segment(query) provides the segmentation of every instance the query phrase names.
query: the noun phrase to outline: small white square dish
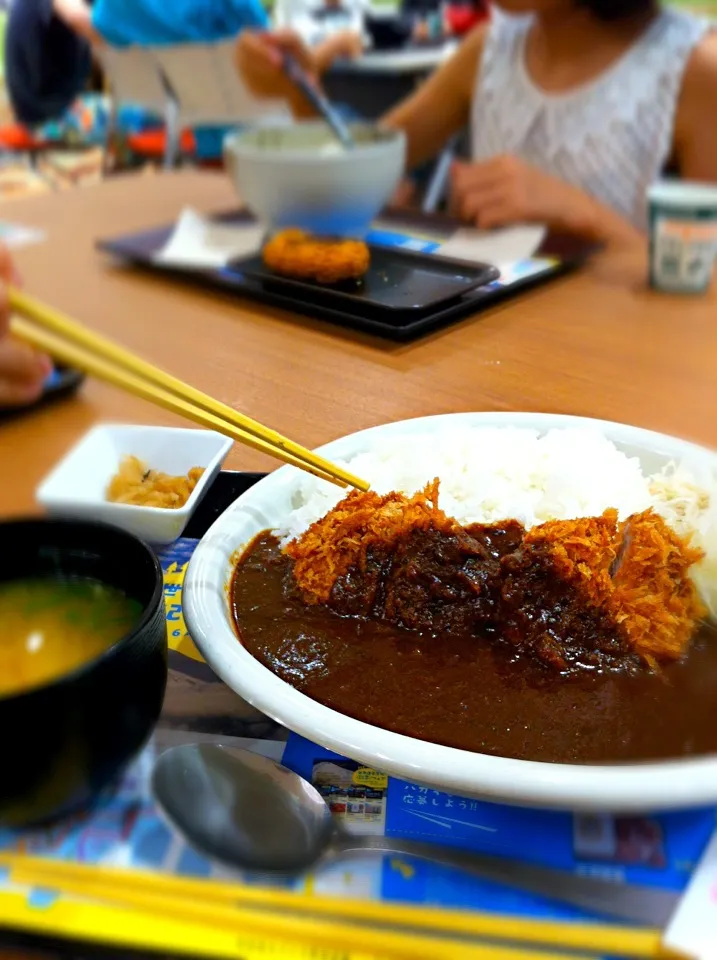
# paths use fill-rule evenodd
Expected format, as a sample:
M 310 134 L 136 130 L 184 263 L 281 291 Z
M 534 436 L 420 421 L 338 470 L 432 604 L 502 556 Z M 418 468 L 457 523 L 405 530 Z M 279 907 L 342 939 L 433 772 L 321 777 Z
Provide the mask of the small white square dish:
M 107 424 L 93 427 L 56 466 L 40 485 L 36 494 L 37 500 L 53 516 L 92 519 L 110 523 L 136 535 L 152 544 L 165 545 L 180 537 L 199 502 L 220 469 L 233 441 L 215 432 L 202 430 L 151 426 Z M 125 456 L 136 456 L 150 468 L 175 476 L 186 475 L 192 467 L 203 467 L 204 472 L 185 505 L 180 510 L 113 503 L 106 500 L 106 489 Z

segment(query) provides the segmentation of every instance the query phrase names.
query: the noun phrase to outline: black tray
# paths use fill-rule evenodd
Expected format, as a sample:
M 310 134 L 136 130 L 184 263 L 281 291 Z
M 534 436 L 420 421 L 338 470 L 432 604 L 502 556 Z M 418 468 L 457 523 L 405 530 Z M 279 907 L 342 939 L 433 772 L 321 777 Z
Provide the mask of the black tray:
M 37 400 L 30 404 L 13 407 L 6 407 L 0 408 L 0 425 L 6 422 L 34 412 L 43 407 L 73 395 L 79 388 L 85 380 L 85 374 L 78 370 L 58 364 L 47 382 L 41 395 Z
M 370 268 L 363 279 L 330 286 L 284 277 L 266 267 L 260 253 L 229 263 L 228 268 L 262 284 L 267 291 L 273 289 L 313 305 L 319 302 L 331 307 L 372 319 L 383 316 L 385 322 L 391 322 L 390 314 L 407 313 L 415 316 L 438 310 L 477 288 L 498 279 L 500 271 L 488 264 L 463 262 L 403 249 L 370 245 Z
M 241 495 L 266 476 L 266 473 L 260 473 L 225 471 L 220 471 L 207 489 L 200 503 L 197 507 L 189 521 L 182 535 L 184 538 L 201 539 L 219 516 Z
M 349 310 L 345 300 L 340 304 L 316 295 L 313 286 L 311 300 L 289 291 L 285 285 L 264 280 L 231 267 L 201 270 L 170 267 L 155 262 L 154 256 L 164 245 L 174 229 L 174 223 L 133 234 L 97 241 L 97 248 L 136 267 L 167 275 L 173 279 L 231 292 L 297 314 L 330 322 L 344 328 L 356 329 L 395 341 L 410 341 L 475 314 L 508 297 L 575 269 L 596 249 L 595 245 L 569 235 L 550 235 L 537 255 L 554 258 L 549 269 L 540 274 L 522 277 L 507 285 L 496 280 L 423 310 Z M 430 230 L 438 224 L 447 237 L 458 225 L 444 218 L 391 216 L 382 214 L 382 223 L 403 232 Z M 249 218 L 244 210 L 216 215 L 215 220 L 224 223 L 247 223 Z M 383 248 L 395 253 L 397 248 Z

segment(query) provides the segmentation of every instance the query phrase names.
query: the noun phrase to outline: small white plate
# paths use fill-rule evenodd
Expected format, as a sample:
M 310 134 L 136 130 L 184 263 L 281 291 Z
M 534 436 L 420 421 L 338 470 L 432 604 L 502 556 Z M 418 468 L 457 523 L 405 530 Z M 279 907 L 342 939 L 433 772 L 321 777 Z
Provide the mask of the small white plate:
M 36 493 L 37 500 L 51 515 L 105 521 L 136 535 L 153 544 L 162 545 L 173 542 L 180 536 L 211 482 L 219 471 L 233 441 L 215 432 L 191 429 L 125 425 L 102 425 L 91 429 L 42 482 Z M 111 478 L 117 471 L 123 458 L 133 454 L 153 469 L 175 476 L 185 475 L 193 467 L 204 467 L 203 474 L 185 505 L 178 510 L 111 503 L 106 500 L 106 490 Z
M 236 555 L 259 531 L 284 524 L 301 476 L 295 468 L 284 467 L 267 476 L 234 502 L 207 532 L 192 557 L 183 588 L 183 609 L 189 632 L 209 665 L 232 689 L 258 709 L 285 726 L 316 743 L 397 777 L 458 794 L 502 803 L 576 810 L 623 812 L 676 809 L 717 803 L 717 754 L 653 762 L 594 765 L 576 765 L 517 760 L 466 751 L 409 737 L 351 718 L 313 700 L 278 677 L 251 655 L 237 638 L 227 597 Z M 333 459 L 351 458 L 388 437 L 435 434 L 457 427 L 524 427 L 543 433 L 555 428 L 592 426 L 617 445 L 626 455 L 638 457 L 645 473 L 653 473 L 671 460 L 687 461 L 717 474 L 716 453 L 675 438 L 626 425 L 565 416 L 534 413 L 468 413 L 438 416 L 389 424 L 347 436 L 320 449 L 320 454 Z

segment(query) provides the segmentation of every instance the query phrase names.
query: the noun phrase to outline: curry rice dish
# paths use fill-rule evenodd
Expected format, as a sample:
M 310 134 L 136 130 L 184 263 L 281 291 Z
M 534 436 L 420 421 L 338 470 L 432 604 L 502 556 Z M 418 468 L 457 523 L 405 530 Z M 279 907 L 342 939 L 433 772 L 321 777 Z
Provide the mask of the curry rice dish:
M 621 519 L 614 508 L 595 516 L 547 521 L 527 529 L 520 521 L 462 524 L 441 510 L 438 479 L 414 495 L 353 492 L 288 543 L 269 530 L 258 535 L 239 558 L 231 584 L 232 615 L 240 641 L 265 666 L 306 695 L 348 716 L 412 737 L 477 752 L 537 761 L 587 763 L 652 760 L 714 752 L 717 746 L 717 634 L 693 575 L 704 558 L 703 550 L 651 507 Z

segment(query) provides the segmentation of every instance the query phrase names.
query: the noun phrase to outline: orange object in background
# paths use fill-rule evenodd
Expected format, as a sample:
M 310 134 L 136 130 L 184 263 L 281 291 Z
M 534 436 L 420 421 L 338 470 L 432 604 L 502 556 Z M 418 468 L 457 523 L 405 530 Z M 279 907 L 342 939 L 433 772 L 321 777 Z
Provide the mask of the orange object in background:
M 10 124 L 0 127 L 0 149 L 3 149 L 16 152 L 27 152 L 41 149 L 46 146 L 45 142 L 37 138 L 24 126 L 20 124 Z
M 138 155 L 148 157 L 163 157 L 166 147 L 166 132 L 162 129 L 150 130 L 128 136 L 127 143 L 131 150 Z M 195 140 L 192 130 L 183 130 L 180 136 L 180 153 L 186 155 L 193 155 L 196 149 Z
M 488 3 L 479 2 L 449 3 L 444 11 L 444 20 L 447 32 L 456 36 L 463 36 L 479 24 L 489 18 L 490 14 Z

